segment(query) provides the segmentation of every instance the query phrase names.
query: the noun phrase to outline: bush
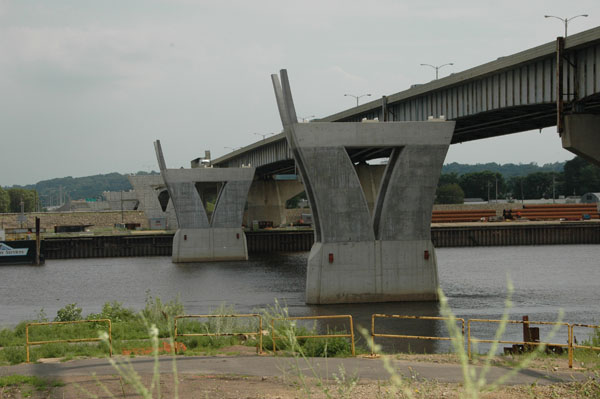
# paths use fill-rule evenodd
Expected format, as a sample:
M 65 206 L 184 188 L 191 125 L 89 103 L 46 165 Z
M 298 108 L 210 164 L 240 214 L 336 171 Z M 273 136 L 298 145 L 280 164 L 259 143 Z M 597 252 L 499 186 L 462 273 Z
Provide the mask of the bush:
M 4 348 L 0 353 L 0 358 L 11 364 L 17 364 L 22 363 L 26 361 L 26 351 L 24 347 L 20 346 L 9 346 Z
M 464 201 L 464 193 L 461 187 L 457 184 L 447 184 L 441 186 L 437 189 L 435 203 L 438 204 L 462 204 Z
M 116 300 L 112 302 L 107 302 L 104 304 L 101 312 L 97 314 L 91 313 L 93 314 L 88 315 L 88 319 L 110 319 L 113 323 L 120 322 L 125 322 L 135 320 L 137 317 L 135 311 L 129 308 L 124 308 L 122 304 Z
M 67 304 L 64 308 L 62 308 L 57 311 L 57 315 L 54 321 L 60 322 L 71 321 L 75 321 L 82 320 L 82 308 L 77 307 L 77 303 Z

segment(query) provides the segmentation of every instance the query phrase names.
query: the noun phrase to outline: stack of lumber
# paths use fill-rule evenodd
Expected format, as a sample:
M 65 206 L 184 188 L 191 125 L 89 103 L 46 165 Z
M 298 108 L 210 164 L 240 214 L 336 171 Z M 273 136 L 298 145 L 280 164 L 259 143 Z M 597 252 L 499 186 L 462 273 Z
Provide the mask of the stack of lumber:
M 443 223 L 466 222 L 472 222 L 484 220 L 487 220 L 491 217 L 496 217 L 496 211 L 492 209 L 484 209 L 480 210 L 456 210 L 432 211 L 432 223 Z
M 509 218 L 516 219 L 523 218 L 531 220 L 571 220 L 594 219 L 600 219 L 600 216 L 596 204 L 546 204 L 542 205 L 524 205 L 523 209 L 514 209 L 506 213 L 506 217 Z

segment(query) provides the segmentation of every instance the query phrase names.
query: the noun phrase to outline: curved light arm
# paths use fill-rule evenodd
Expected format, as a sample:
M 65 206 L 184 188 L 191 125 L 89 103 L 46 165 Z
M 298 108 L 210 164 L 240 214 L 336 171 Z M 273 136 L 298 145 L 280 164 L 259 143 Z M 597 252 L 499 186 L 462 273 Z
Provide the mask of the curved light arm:
M 586 14 L 579 14 L 581 15 L 577 15 L 570 17 L 566 18 L 562 18 L 557 16 L 549 15 L 544 15 L 545 18 L 554 18 L 559 20 L 563 22 L 564 24 L 565 31 L 564 36 L 566 39 L 567 35 L 568 23 L 572 20 L 578 17 L 587 17 L 590 15 Z

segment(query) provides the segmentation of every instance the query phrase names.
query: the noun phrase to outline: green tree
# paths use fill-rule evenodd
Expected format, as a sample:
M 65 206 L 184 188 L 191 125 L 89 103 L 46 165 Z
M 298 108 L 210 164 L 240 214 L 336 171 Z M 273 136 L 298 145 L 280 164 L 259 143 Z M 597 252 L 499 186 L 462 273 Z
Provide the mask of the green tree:
M 440 204 L 462 204 L 464 201 L 464 193 L 461 187 L 455 183 L 442 185 L 437 189 L 435 203 Z
M 564 195 L 581 195 L 590 192 L 600 192 L 600 167 L 592 164 L 583 158 L 577 156 L 564 164 Z
M 38 202 L 38 195 L 36 190 L 31 190 L 20 188 L 13 188 L 8 189 L 9 201 L 9 212 L 17 213 L 21 212 L 21 200 L 24 204 L 24 212 L 35 212 Z
M 481 198 L 485 200 L 490 200 L 491 198 L 495 198 L 496 192 L 496 182 L 498 189 L 498 198 L 502 197 L 505 190 L 505 182 L 503 177 L 500 173 L 496 173 L 489 171 L 485 171 L 481 172 L 477 172 L 465 174 L 460 177 L 459 183 L 464 192 L 465 197 L 470 198 Z
M 442 173 L 438 181 L 438 187 L 441 187 L 450 184 L 458 184 L 460 180 L 458 174 L 454 172 L 450 172 L 452 173 Z
M 10 198 L 8 192 L 1 187 L 0 188 L 0 213 L 6 213 L 10 211 Z

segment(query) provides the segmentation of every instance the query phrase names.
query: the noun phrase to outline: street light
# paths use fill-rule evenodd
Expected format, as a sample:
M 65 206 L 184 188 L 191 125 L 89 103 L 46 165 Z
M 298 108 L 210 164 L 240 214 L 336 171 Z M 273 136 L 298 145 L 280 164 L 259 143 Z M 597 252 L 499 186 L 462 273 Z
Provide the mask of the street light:
M 442 65 L 436 66 L 429 64 L 423 64 L 422 62 L 421 66 L 428 66 L 434 68 L 436 73 L 436 80 L 438 80 L 439 72 L 438 73 L 439 69 L 440 69 L 445 66 L 454 65 L 453 63 L 447 63 Z
M 265 140 L 267 136 L 274 135 L 275 133 L 262 134 L 260 133 L 252 133 L 254 134 L 262 137 L 263 140 Z
M 347 96 L 352 97 L 356 99 L 356 105 L 358 108 L 359 104 L 359 99 L 366 96 L 371 96 L 371 94 L 366 94 L 358 95 L 348 94 L 344 94 L 344 96 Z
M 300 119 L 302 122 L 302 123 L 306 122 L 310 120 L 310 118 L 315 118 L 315 115 L 308 115 L 310 116 L 300 117 Z
M 565 32 L 564 36 L 565 38 L 567 37 L 567 33 L 568 23 L 572 20 L 578 17 L 588 17 L 588 14 L 580 14 L 582 15 L 578 15 L 568 18 L 562 18 L 557 16 L 549 15 L 544 15 L 545 18 L 555 18 L 561 20 L 564 24 Z

